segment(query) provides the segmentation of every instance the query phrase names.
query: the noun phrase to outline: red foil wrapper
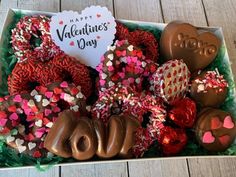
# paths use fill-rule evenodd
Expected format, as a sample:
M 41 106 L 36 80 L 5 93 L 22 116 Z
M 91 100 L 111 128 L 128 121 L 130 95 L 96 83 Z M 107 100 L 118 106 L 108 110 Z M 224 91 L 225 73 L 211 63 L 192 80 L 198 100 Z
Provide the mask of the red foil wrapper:
M 168 156 L 177 154 L 178 153 L 184 148 L 187 142 L 187 136 L 184 129 L 180 129 L 180 128 L 175 129 L 169 126 L 167 126 L 162 129 L 161 129 L 159 138 L 158 139 L 161 148 L 164 155 Z
M 174 101 L 173 108 L 169 111 L 168 115 L 171 120 L 177 125 L 183 128 L 189 128 L 193 127 L 194 123 L 196 119 L 196 105 L 194 101 L 188 98 L 184 98 L 180 100 L 179 100 L 175 102 Z

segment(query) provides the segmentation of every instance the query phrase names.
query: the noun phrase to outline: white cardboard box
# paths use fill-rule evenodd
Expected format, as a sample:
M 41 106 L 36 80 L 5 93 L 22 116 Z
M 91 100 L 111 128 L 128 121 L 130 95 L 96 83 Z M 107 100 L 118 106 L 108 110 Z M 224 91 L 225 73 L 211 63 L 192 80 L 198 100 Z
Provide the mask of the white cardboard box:
M 227 157 L 232 158 L 236 157 L 236 156 L 229 156 L 216 155 L 212 156 L 185 156 L 165 157 L 141 158 L 135 159 L 109 160 L 89 161 L 76 162 L 68 163 L 61 163 L 56 165 L 56 166 L 63 165 L 61 166 L 73 165 L 88 164 L 109 163 L 123 162 L 134 161 L 159 160 L 158 159 L 164 160 L 162 159 L 168 159 L 170 160 L 174 158 L 175 159 L 196 158 L 223 158 Z M 35 15 L 40 14 L 44 15 L 51 16 L 55 15 L 55 13 L 40 11 L 23 10 L 19 9 L 9 9 L 7 13 L 6 19 L 5 19 L 3 28 L 3 32 L 0 37 L 0 49 L 3 44 L 3 36 L 4 32 L 7 28 L 8 25 L 12 23 L 15 12 L 22 12 L 23 14 L 30 15 Z M 222 29 L 221 27 L 198 27 L 199 29 L 206 30 L 210 31 L 217 35 L 222 42 L 222 45 L 225 46 L 225 42 L 223 34 Z M 162 23 L 158 23 L 148 22 L 139 21 L 123 20 L 122 18 L 121 22 L 137 23 L 142 26 L 144 25 L 154 26 L 162 31 L 166 25 L 166 24 Z M 226 48 L 224 59 L 224 62 L 230 64 L 230 61 L 227 50 Z M 23 168 L 27 168 L 31 167 L 32 168 L 34 166 L 25 166 L 23 167 L 17 167 L 11 168 L 9 169 Z M 230 67 L 230 72 L 233 80 L 233 76 L 231 68 Z M 6 168 L 1 168 L 0 166 L 0 170 L 4 169 L 8 169 Z M 1 60 L 0 62 L 0 69 L 1 67 Z M 1 75 L 1 70 L 0 72 L 0 77 Z M 0 79 L 0 84 L 1 82 L 1 77 Z M 236 145 L 236 140 L 235 143 Z

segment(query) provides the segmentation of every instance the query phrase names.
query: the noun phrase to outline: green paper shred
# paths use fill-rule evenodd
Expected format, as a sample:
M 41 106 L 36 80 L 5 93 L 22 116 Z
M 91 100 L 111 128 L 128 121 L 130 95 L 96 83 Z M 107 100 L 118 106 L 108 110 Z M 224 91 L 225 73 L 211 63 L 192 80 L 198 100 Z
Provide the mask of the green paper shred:
M 6 145 L 4 137 L 0 137 L 0 167 L 13 167 L 30 166 L 34 165 L 38 170 L 43 171 L 48 169 L 55 164 L 69 162 L 74 162 L 75 160 L 71 158 L 70 159 L 66 159 L 56 156 L 44 158 L 37 159 L 24 154 L 18 154 L 15 150 L 10 148 Z M 0 49 L 0 61 L 2 64 L 2 83 L 0 86 L 0 96 L 8 95 L 7 80 L 8 76 L 12 71 L 17 61 L 17 60 L 13 52 L 12 47 L 10 42 L 11 38 L 11 31 L 15 26 L 18 21 L 25 15 L 20 12 L 16 12 L 12 22 L 3 33 L 4 33 L 3 38 L 3 48 Z M 235 86 L 231 71 L 229 61 L 224 60 L 225 54 L 225 46 L 222 46 L 216 58 L 212 64 L 208 66 L 206 70 L 214 70 L 216 67 L 220 73 L 224 75 L 229 84 L 229 90 L 226 101 L 221 105 L 221 109 L 230 112 L 236 119 L 236 103 L 234 98 L 235 90 Z M 195 138 L 189 138 L 187 145 L 180 155 L 181 156 L 209 155 L 209 153 L 204 149 L 196 142 Z M 141 25 L 128 22 L 125 22 L 125 25 L 132 31 L 136 29 L 141 29 L 153 33 L 156 38 L 159 42 L 162 31 L 155 26 L 151 25 Z M 160 157 L 160 154 L 158 150 L 158 146 L 157 141 L 143 156 L 148 158 L 153 157 Z M 236 144 L 232 144 L 230 148 L 229 148 L 224 152 L 216 153 L 219 155 L 236 155 Z M 193 136 L 192 130 L 188 130 L 187 133 L 189 137 Z M 158 63 L 163 63 L 164 61 L 160 55 L 159 58 Z M 40 44 L 41 41 L 35 39 L 36 46 Z M 95 157 L 92 160 L 98 161 L 99 159 Z M 14 133 L 14 130 L 11 132 Z

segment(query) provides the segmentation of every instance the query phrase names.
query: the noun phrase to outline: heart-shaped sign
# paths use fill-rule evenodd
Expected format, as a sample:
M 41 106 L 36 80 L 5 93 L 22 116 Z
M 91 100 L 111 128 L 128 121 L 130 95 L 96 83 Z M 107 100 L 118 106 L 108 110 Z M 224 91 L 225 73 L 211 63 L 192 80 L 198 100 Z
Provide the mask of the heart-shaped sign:
M 116 30 L 116 23 L 114 18 L 111 13 L 106 7 L 96 6 L 91 6 L 86 8 L 79 14 L 78 12 L 70 11 L 64 11 L 55 15 L 51 19 L 50 26 L 50 30 L 53 41 L 67 54 L 73 56 L 79 60 L 83 63 L 94 68 L 98 65 L 100 61 L 100 57 L 106 52 L 108 46 L 112 44 L 115 36 Z
M 212 62 L 215 58 L 218 52 L 221 43 L 219 39 L 213 33 L 204 31 L 200 31 L 195 27 L 187 23 L 177 22 L 179 21 L 175 21 L 168 24 L 164 30 L 161 37 L 160 42 L 160 48 L 162 54 L 166 60 L 177 59 L 183 59 L 186 64 L 191 72 L 204 68 Z

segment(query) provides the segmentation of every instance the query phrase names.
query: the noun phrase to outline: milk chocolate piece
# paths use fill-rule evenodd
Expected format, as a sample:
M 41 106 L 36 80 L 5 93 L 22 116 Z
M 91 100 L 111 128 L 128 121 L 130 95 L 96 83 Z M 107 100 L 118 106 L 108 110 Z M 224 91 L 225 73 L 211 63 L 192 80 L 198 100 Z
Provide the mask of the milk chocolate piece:
M 100 120 L 92 120 L 86 117 L 80 117 L 71 110 L 68 110 L 61 113 L 46 137 L 44 145 L 46 149 L 55 154 L 65 158 L 72 157 L 78 160 L 86 160 L 92 158 L 96 154 L 102 158 L 110 158 L 119 155 L 120 157 L 127 158 L 132 157 L 132 148 L 135 142 L 135 133 L 140 124 L 133 116 L 125 115 L 121 115 L 111 116 L 109 120 L 108 125 L 106 125 Z
M 75 159 L 80 160 L 86 160 L 92 158 L 95 154 L 98 146 L 97 139 L 93 124 L 92 120 L 85 117 L 79 119 L 76 127 L 71 136 L 70 140 L 72 151 L 72 155 Z
M 121 116 L 115 116 L 115 115 L 110 117 L 107 128 L 101 121 L 95 120 L 94 122 L 94 126 L 98 141 L 98 146 L 96 154 L 100 157 L 103 158 L 110 158 L 115 156 L 119 153 L 123 143 L 125 135 L 125 131 L 124 120 L 119 117 Z
M 219 109 L 207 108 L 208 109 L 203 109 L 199 114 L 195 129 L 196 131 L 196 135 L 197 139 L 202 146 L 209 151 L 213 152 L 217 152 L 226 150 L 234 140 L 236 135 L 236 130 L 235 121 L 232 116 L 228 113 Z
M 203 72 L 195 78 L 193 80 L 191 86 L 190 93 L 192 98 L 199 104 L 204 107 L 217 107 L 222 103 L 223 103 L 227 95 L 228 88 L 228 84 L 226 80 L 222 77 L 224 76 L 222 75 L 215 71 L 206 71 L 208 72 Z
M 71 135 L 75 128 L 77 124 L 77 117 L 74 112 L 70 111 L 71 110 L 67 110 L 61 113 L 60 112 L 58 119 L 57 119 L 47 135 L 44 142 L 44 147 L 54 154 L 66 158 L 68 158 L 72 156 L 72 153 L 70 143 L 70 139 Z
M 160 43 L 160 50 L 162 55 L 164 56 L 165 60 L 178 59 L 182 59 L 186 63 L 188 67 L 191 72 L 204 68 L 210 64 L 215 58 L 217 54 L 221 44 L 220 40 L 212 33 L 203 31 L 197 30 L 197 28 L 187 23 L 179 22 L 180 21 L 175 21 L 168 24 L 165 28 L 161 36 Z
M 123 158 L 131 158 L 133 156 L 132 151 L 132 147 L 134 146 L 135 140 L 135 134 L 137 130 L 137 128 L 141 126 L 137 119 L 134 118 L 134 117 L 127 115 L 123 115 L 125 116 L 120 117 L 124 119 L 125 129 L 125 135 L 123 144 L 120 151 L 119 156 Z

